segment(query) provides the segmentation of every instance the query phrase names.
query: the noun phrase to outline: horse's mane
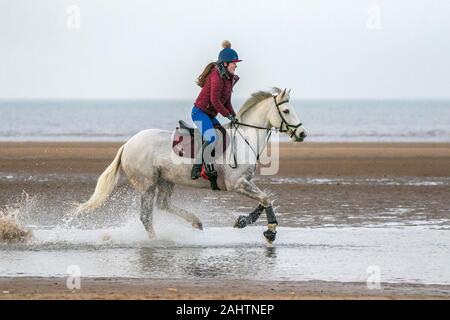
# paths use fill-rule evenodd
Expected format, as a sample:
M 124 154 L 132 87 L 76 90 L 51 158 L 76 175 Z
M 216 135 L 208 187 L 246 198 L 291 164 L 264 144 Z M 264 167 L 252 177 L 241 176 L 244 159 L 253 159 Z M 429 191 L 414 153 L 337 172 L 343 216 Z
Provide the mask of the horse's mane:
M 237 116 L 239 119 L 249 110 L 257 104 L 262 101 L 273 96 L 275 94 L 279 94 L 283 91 L 280 88 L 276 87 L 271 87 L 273 88 L 269 91 L 259 91 L 252 93 L 250 98 L 247 99 L 239 110 L 237 114 Z M 227 124 L 223 125 L 226 128 L 230 128 L 230 123 L 225 123 Z
M 278 94 L 282 92 L 282 90 L 281 89 L 277 87 L 273 87 L 272 90 L 268 91 L 258 91 L 251 94 L 251 97 L 246 100 L 243 105 L 238 112 L 237 116 L 240 118 L 243 115 L 249 110 L 257 104 L 262 101 L 273 96 L 274 94 Z

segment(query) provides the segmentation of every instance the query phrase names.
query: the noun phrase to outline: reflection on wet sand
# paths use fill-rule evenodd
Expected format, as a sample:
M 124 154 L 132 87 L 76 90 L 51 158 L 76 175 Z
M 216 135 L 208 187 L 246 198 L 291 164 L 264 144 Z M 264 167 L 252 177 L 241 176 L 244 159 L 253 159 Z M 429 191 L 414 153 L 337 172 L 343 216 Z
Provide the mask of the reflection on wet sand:
M 147 247 L 139 249 L 139 256 L 137 260 L 137 267 L 142 276 L 154 276 L 163 270 L 164 275 L 171 274 L 179 278 L 187 279 L 196 278 L 221 278 L 225 279 L 230 278 L 239 278 L 246 274 L 250 274 L 257 278 L 258 274 L 265 275 L 270 274 L 270 270 L 274 268 L 277 263 L 276 248 L 272 247 L 253 249 L 247 249 L 231 248 L 227 249 L 219 248 L 187 248 L 168 249 Z

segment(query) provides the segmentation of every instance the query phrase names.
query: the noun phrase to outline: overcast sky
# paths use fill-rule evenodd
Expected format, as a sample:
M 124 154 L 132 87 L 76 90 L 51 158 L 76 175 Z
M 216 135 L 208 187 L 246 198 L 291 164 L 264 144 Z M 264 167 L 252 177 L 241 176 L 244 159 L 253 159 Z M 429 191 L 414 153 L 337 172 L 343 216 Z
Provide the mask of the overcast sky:
M 241 78 L 234 91 L 234 98 L 244 98 L 254 91 L 275 86 L 292 88 L 292 96 L 299 99 L 418 98 L 450 98 L 450 0 L 388 0 L 384 1 L 348 0 L 296 0 L 288 1 L 236 0 L 166 1 L 99 0 L 73 1 L 59 0 L 0 0 L 0 99 L 21 98 L 31 99 L 38 98 L 122 98 L 186 98 L 194 100 L 199 90 L 194 81 L 208 62 L 216 60 L 223 39 L 229 39 L 243 61 L 238 66 L 237 72 Z

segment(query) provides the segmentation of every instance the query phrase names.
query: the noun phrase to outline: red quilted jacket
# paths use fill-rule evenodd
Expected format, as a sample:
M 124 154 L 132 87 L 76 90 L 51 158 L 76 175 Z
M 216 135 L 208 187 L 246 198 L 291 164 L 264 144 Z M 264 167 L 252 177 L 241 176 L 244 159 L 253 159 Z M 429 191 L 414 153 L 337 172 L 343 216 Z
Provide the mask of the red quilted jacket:
M 218 69 L 213 68 L 207 78 L 205 83 L 194 104 L 194 105 L 202 110 L 210 116 L 215 117 L 219 113 L 225 117 L 231 114 L 235 116 L 236 114 L 231 104 L 231 98 L 232 88 L 239 79 L 238 75 L 234 75 L 228 79 L 221 79 Z

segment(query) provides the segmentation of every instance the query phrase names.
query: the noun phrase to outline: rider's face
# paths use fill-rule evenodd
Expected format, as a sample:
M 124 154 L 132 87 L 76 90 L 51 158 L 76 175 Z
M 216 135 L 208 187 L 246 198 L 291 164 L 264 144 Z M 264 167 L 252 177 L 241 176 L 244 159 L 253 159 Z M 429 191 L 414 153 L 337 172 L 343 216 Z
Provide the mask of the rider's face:
M 237 63 L 233 62 L 229 62 L 227 68 L 227 69 L 230 74 L 234 74 L 235 72 L 236 67 L 237 69 Z

